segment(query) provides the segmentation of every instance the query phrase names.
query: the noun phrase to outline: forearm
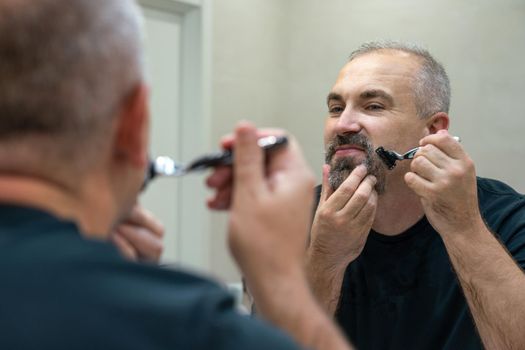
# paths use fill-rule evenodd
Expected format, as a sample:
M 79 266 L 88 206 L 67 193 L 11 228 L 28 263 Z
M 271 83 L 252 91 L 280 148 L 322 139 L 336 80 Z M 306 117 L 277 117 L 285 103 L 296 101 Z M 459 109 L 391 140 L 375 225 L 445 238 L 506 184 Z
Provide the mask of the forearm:
M 525 275 L 521 269 L 506 250 L 482 222 L 476 229 L 472 228 L 468 232 L 443 236 L 444 242 L 461 285 L 482 340 L 487 349 L 525 349 L 525 333 L 523 329 L 525 322 Z
M 330 316 L 334 316 L 339 302 L 346 264 L 336 263 L 332 263 L 321 257 L 310 249 L 306 253 L 306 271 L 309 284 L 313 294 L 319 303 Z
M 294 276 L 281 278 L 277 276 L 272 277 L 273 280 L 262 283 L 258 281 L 248 281 L 259 314 L 277 326 L 285 330 L 295 338 L 297 342 L 306 348 L 317 349 L 351 349 L 350 345 L 345 339 L 336 325 L 326 314 L 316 301 L 310 291 L 304 274 L 295 274 Z

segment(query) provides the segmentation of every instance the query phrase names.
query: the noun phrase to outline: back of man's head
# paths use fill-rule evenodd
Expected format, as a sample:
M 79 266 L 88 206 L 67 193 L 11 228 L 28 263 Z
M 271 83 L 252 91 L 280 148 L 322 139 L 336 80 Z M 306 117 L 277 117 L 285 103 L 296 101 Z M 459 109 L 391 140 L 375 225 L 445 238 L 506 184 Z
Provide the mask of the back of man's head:
M 23 172 L 38 169 L 53 169 L 67 163 L 73 171 L 80 171 L 89 165 L 97 151 L 109 141 L 107 137 L 113 118 L 125 97 L 142 78 L 142 65 L 140 53 L 141 31 L 137 7 L 133 0 L 2 0 L 0 7 L 0 171 Z

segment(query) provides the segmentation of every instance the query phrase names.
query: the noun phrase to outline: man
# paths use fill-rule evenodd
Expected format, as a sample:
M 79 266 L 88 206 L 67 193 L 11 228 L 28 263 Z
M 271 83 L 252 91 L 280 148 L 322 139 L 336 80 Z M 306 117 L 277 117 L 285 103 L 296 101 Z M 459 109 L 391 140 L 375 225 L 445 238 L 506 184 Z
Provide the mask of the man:
M 139 264 L 126 261 L 108 241 L 111 229 L 130 214 L 143 181 L 147 163 L 148 119 L 146 89 L 142 72 L 140 20 L 136 4 L 130 0 L 3 0 L 0 6 L 0 349 L 294 349 L 300 346 L 323 349 L 349 349 L 348 345 L 311 295 L 303 267 L 303 251 L 308 222 L 312 177 L 294 141 L 265 161 L 257 142 L 258 133 L 249 123 L 241 123 L 230 141 L 235 148 L 233 195 L 229 240 L 232 252 L 251 286 L 264 318 L 290 334 L 294 339 L 262 321 L 241 316 L 234 311 L 232 297 L 214 283 L 186 273 L 164 270 L 149 264 Z M 137 240 L 121 232 L 131 245 Z M 292 303 L 281 295 L 293 298 Z
M 369 43 L 356 50 L 341 71 L 328 96 L 328 115 L 325 126 L 326 164 L 323 170 L 323 181 L 307 254 L 308 273 L 314 292 L 325 307 L 338 321 L 359 349 L 482 349 L 525 349 L 525 198 L 501 182 L 476 177 L 474 164 L 461 145 L 448 134 L 450 88 L 445 70 L 424 49 L 396 43 Z M 413 160 L 399 161 L 391 172 L 373 152 L 378 146 L 401 152 L 420 146 Z

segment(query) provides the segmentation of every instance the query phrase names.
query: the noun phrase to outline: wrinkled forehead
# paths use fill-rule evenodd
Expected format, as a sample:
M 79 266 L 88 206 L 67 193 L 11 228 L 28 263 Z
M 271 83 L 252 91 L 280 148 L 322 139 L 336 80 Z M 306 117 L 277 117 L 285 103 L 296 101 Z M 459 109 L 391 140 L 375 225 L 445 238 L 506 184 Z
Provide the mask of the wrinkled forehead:
M 379 88 L 392 93 L 399 92 L 408 92 L 413 90 L 413 83 L 420 66 L 419 59 L 413 55 L 402 51 L 392 50 L 381 50 L 361 55 L 355 58 L 344 66 L 340 71 L 333 89 L 338 93 L 340 89 L 361 88 Z

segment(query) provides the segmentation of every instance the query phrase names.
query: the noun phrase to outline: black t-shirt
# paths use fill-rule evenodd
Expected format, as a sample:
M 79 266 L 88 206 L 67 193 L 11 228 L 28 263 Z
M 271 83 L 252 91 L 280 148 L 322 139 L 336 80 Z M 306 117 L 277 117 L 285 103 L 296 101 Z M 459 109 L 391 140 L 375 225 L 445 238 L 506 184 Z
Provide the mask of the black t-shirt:
M 457 350 L 484 349 L 444 245 L 438 234 L 424 218 L 406 231 L 396 236 L 386 236 L 372 230 L 361 255 L 346 268 L 336 318 L 346 334 L 359 349 L 403 350 L 416 349 L 442 349 Z M 521 267 L 525 268 L 525 198 L 503 183 L 493 180 L 478 178 L 478 192 L 480 207 L 484 220 L 510 252 Z
M 0 349 L 196 349 L 296 349 L 297 345 L 283 333 L 259 320 L 238 314 L 234 309 L 234 299 L 215 283 L 183 272 L 164 269 L 151 265 L 132 263 L 121 258 L 115 248 L 107 243 L 83 239 L 74 223 L 62 221 L 46 213 L 33 209 L 4 205 L 0 205 Z

